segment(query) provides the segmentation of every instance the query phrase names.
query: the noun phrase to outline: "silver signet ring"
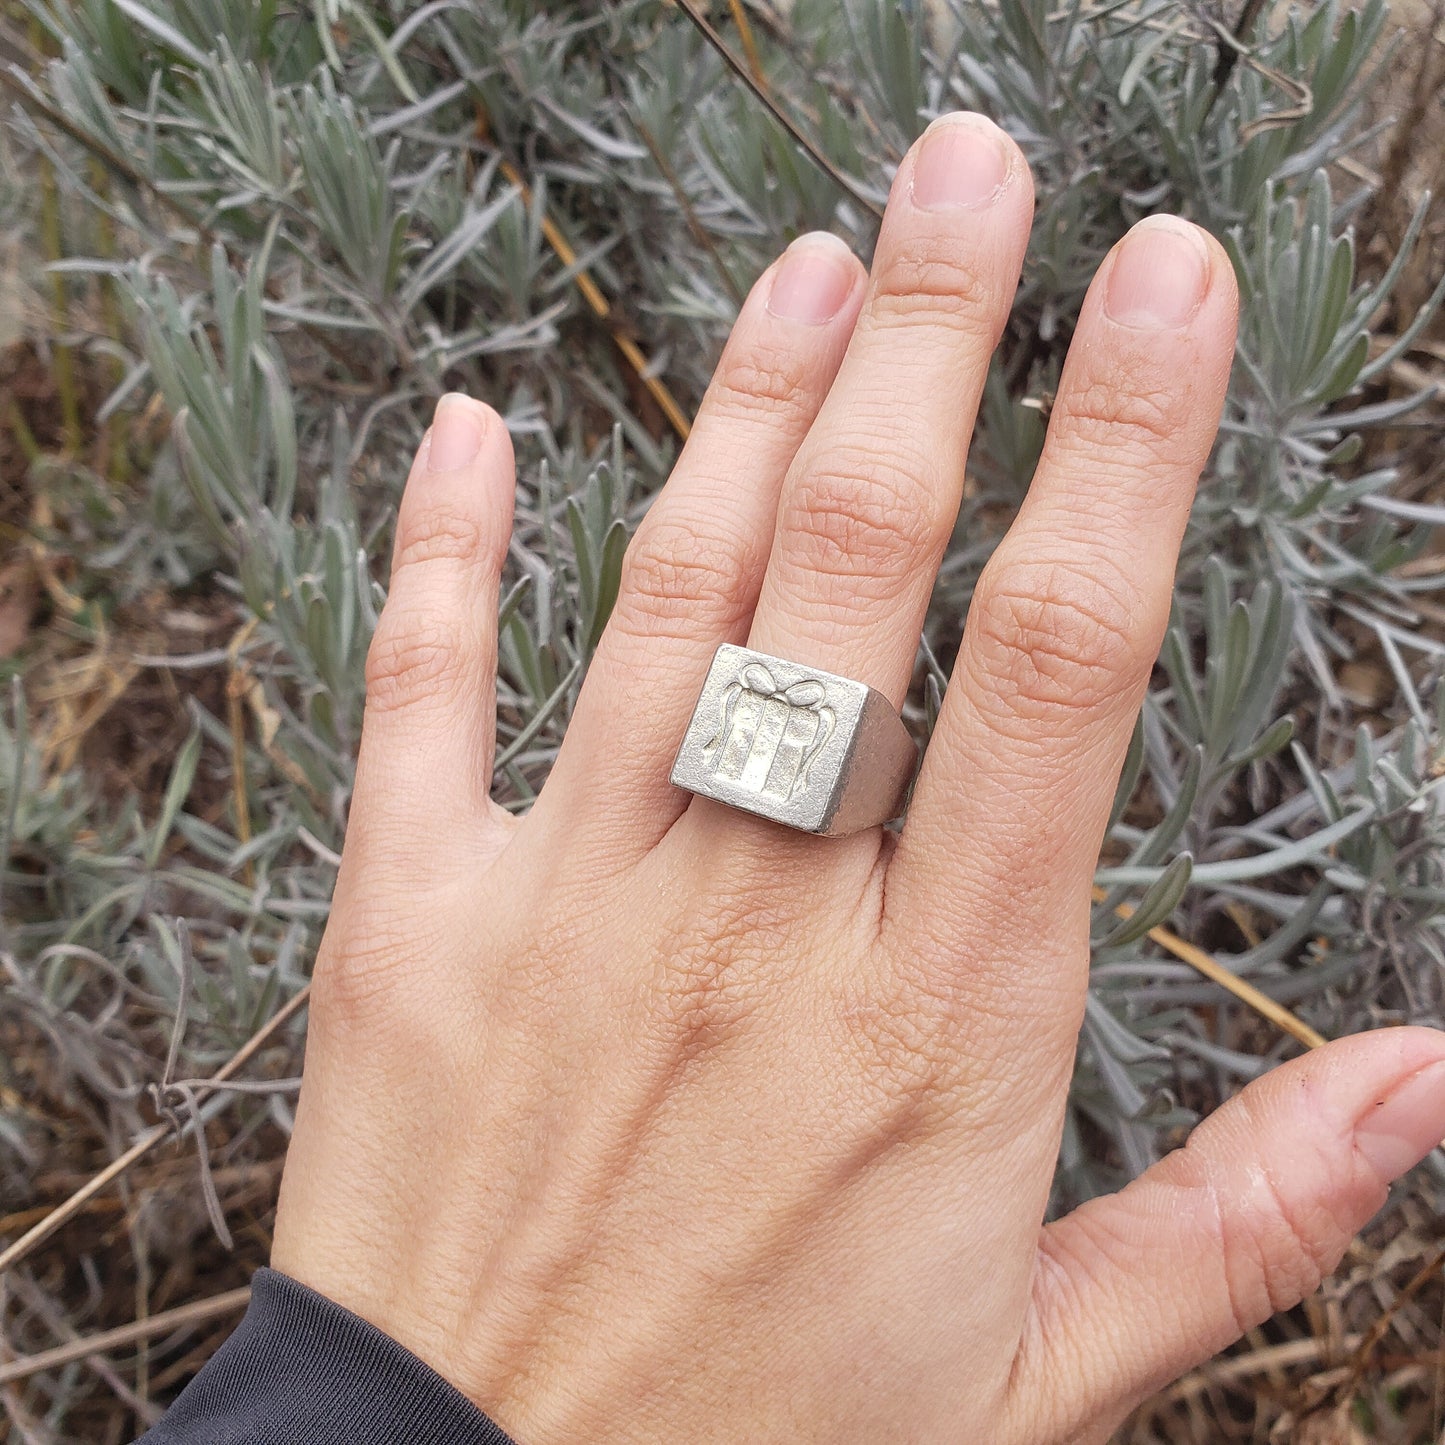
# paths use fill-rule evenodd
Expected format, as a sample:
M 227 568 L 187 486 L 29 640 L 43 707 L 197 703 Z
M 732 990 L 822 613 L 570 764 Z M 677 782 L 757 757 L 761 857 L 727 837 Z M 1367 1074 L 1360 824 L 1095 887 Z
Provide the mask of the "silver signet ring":
M 863 683 L 727 643 L 716 651 L 671 772 L 671 782 L 692 792 L 806 832 L 834 836 L 863 830 L 890 820 L 902 811 L 917 762 L 917 747 L 897 712 L 883 695 Z

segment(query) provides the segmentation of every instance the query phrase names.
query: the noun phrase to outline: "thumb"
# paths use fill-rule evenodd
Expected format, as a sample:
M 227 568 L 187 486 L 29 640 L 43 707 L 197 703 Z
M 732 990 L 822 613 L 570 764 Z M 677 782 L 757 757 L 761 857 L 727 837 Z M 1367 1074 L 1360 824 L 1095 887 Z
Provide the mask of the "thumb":
M 1102 1440 L 1136 1403 L 1278 1311 L 1294 1306 L 1337 1266 L 1353 1235 L 1385 1201 L 1389 1183 L 1419 1162 L 1445 1136 L 1445 1034 L 1423 1028 L 1395 1028 L 1343 1039 L 1267 1073 L 1200 1125 L 1186 1143 L 1117 1195 L 1092 1201 L 1042 1231 L 1032 1304 L 1014 1375 L 1019 1439 Z

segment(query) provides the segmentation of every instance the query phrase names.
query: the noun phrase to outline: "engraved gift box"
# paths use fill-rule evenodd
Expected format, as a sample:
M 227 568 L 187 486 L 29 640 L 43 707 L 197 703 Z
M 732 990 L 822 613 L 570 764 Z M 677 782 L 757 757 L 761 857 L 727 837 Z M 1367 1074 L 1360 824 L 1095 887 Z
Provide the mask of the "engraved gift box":
M 917 758 L 917 748 L 891 701 L 862 682 L 726 642 L 715 653 L 671 769 L 671 782 L 695 793 L 807 832 L 834 836 L 884 822 L 902 811 Z
M 821 682 L 811 678 L 781 688 L 767 667 L 757 662 L 748 665 L 722 695 L 716 736 L 703 749 L 715 774 L 749 791 L 787 799 L 806 784 L 810 766 L 826 744 L 837 722 L 833 710 L 824 705 L 826 691 Z

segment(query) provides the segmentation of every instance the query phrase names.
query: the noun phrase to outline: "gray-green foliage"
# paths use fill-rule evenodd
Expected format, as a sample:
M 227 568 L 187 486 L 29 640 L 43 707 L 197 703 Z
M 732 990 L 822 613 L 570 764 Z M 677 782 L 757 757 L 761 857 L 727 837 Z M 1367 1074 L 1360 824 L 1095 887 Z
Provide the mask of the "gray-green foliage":
M 334 1 L 293 9 L 246 0 L 34 0 L 55 51 L 14 120 L 15 143 L 47 152 L 70 187 L 68 272 L 78 299 L 111 284 L 125 297 L 124 374 L 108 409 L 129 417 L 158 394 L 172 423 L 99 570 L 121 598 L 160 581 L 219 589 L 235 600 L 239 659 L 254 682 L 246 756 L 247 827 L 167 808 L 102 810 L 79 774 L 47 779 L 19 716 L 0 737 L 10 862 L 5 879 L 14 1004 L 42 1019 L 126 1131 L 140 1121 L 139 1085 L 156 1075 L 177 987 L 172 916 L 189 917 L 200 969 L 184 1068 L 202 1073 L 299 982 L 322 923 L 342 833 L 362 699 L 361 665 L 381 597 L 389 526 L 409 456 L 444 389 L 484 395 L 506 413 L 520 454 L 517 523 L 503 617 L 499 798 L 523 809 L 543 780 L 615 590 L 625 534 L 665 477 L 677 445 L 542 232 L 550 216 L 683 405 L 696 405 L 743 287 L 794 234 L 829 226 L 868 254 L 892 167 L 934 113 L 963 104 L 987 110 L 1015 135 L 1034 164 L 1039 201 L 1031 255 L 987 395 L 967 499 L 930 616 L 913 720 L 926 730 L 980 568 L 1027 483 L 1078 304 L 1103 254 L 1134 218 L 1168 207 L 1224 235 L 1240 276 L 1245 315 L 1223 431 L 1186 543 L 1172 628 L 1130 752 L 1095 911 L 1095 974 L 1059 1183 L 1061 1201 L 1107 1186 L 1150 1160 L 1186 1120 L 1285 1049 L 1272 1030 L 1142 936 L 1164 920 L 1328 1034 L 1403 1017 L 1442 1021 L 1441 646 L 1420 633 L 1403 563 L 1420 552 L 1439 513 L 1393 499 L 1388 454 L 1359 439 L 1417 404 L 1383 385 L 1414 318 L 1396 317 L 1394 346 L 1370 346 L 1398 275 L 1361 279 L 1349 230 L 1370 190 L 1342 161 L 1369 148 L 1359 100 L 1383 58 L 1384 5 L 1302 7 L 1260 23 L 1218 86 L 1223 39 L 1195 5 L 1029 0 L 924 8 L 885 0 L 805 0 L 756 12 L 771 84 L 856 191 L 851 197 L 801 153 L 672 8 L 654 0 Z M 1362 733 L 1335 673 L 1366 638 L 1398 682 L 1398 701 Z M 230 728 L 194 704 L 203 770 L 225 766 Z M 23 1111 L 0 1119 L 14 1159 L 34 1148 Z M 106 260 L 97 235 L 119 224 L 122 256 Z M 89 144 L 57 131 L 45 112 L 60 112 Z

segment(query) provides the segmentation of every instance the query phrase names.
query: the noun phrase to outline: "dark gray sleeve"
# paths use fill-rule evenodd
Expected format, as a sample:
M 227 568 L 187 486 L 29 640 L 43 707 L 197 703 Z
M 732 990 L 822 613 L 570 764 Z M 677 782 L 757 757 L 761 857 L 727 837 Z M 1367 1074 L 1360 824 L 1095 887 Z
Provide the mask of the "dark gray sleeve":
M 285 1275 L 264 1268 L 255 1275 L 248 1310 L 237 1329 L 183 1391 L 161 1422 L 145 1435 L 139 1445 L 515 1445 L 508 1436 L 440 1375 L 374 1326 Z

